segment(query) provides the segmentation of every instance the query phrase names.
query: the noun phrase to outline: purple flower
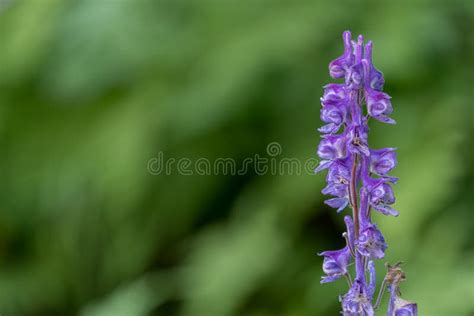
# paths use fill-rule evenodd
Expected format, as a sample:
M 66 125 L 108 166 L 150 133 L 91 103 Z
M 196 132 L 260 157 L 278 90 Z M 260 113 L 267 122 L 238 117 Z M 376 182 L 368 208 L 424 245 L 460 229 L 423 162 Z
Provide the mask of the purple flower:
M 348 31 L 343 32 L 344 51 L 343 55 L 332 61 L 329 65 L 329 72 L 331 77 L 335 79 L 343 78 L 348 70 L 352 65 L 354 57 L 352 53 L 351 38 L 351 33 Z
M 389 286 L 390 298 L 387 316 L 417 316 L 418 314 L 417 304 L 403 299 L 399 297 L 398 292 L 398 286 L 394 284 Z
M 337 213 L 341 211 L 348 205 L 349 201 L 349 195 L 348 188 L 349 190 L 350 173 L 349 166 L 352 160 L 348 157 L 349 158 L 334 160 L 330 165 L 327 177 L 327 186 L 321 192 L 326 195 L 331 195 L 336 197 L 325 201 L 326 204 L 332 207 L 337 209 Z
M 374 316 L 374 311 L 369 298 L 367 295 L 365 287 L 364 282 L 358 279 L 356 279 L 352 285 L 348 293 L 342 297 L 342 314 L 345 316 Z
M 370 150 L 370 172 L 374 173 L 380 176 L 385 176 L 389 172 L 396 166 L 397 162 L 395 148 L 384 148 L 382 149 L 374 150 Z
M 357 63 L 359 64 L 354 65 L 349 69 L 346 82 L 347 86 L 351 89 L 356 90 L 362 87 L 364 81 L 363 80 L 364 72 L 362 63 Z
M 371 185 L 368 186 L 369 196 L 369 204 L 376 210 L 385 215 L 398 216 L 398 212 L 389 205 L 395 203 L 395 198 L 392 187 L 387 183 L 386 184 L 387 179 L 370 179 Z
M 329 133 L 333 133 L 337 132 L 342 124 L 346 121 L 347 113 L 347 96 L 346 89 L 344 85 L 336 84 L 329 84 L 324 87 L 325 91 L 323 96 L 321 99 L 322 108 L 321 111 L 321 120 L 327 124 L 320 128 L 319 127 L 319 131 L 325 134 Z
M 375 90 L 382 91 L 384 83 L 384 78 L 382 73 L 374 67 L 372 60 L 372 41 L 368 41 L 365 46 L 364 59 L 366 64 L 367 62 L 368 66 L 368 67 L 366 75 L 366 83 L 370 88 Z
M 351 256 L 350 250 L 347 245 L 346 247 L 340 250 L 330 251 L 325 251 L 317 255 L 324 257 L 323 264 L 323 271 L 327 275 L 321 278 L 321 283 L 326 283 L 335 281 L 348 272 L 347 267 L 350 262 Z
M 357 249 L 362 255 L 371 259 L 381 259 L 384 257 L 387 246 L 384 238 L 377 226 L 373 224 L 369 224 L 368 226 L 361 230 L 359 237 L 357 241 Z
M 363 66 L 361 62 L 362 58 L 363 46 L 363 36 L 359 34 L 357 42 L 352 42 L 353 49 L 354 53 L 354 63 L 349 69 L 346 73 L 345 80 L 347 87 L 353 90 L 357 90 L 361 88 L 364 84 L 364 71 Z
M 333 162 L 329 168 L 328 173 L 326 179 L 328 183 L 333 182 L 345 184 L 348 184 L 350 180 L 350 169 L 352 162 L 352 161 L 351 157 L 345 157 L 347 158 L 337 160 Z
M 325 200 L 325 204 L 337 209 L 337 212 L 341 212 L 349 203 L 348 196 L 349 195 L 348 190 L 348 186 L 346 183 L 334 182 L 329 182 L 327 186 L 321 192 L 326 195 L 331 195 L 335 197 L 330 199 Z
M 417 316 L 418 314 L 417 304 L 412 302 L 406 301 L 402 299 L 398 298 L 395 302 L 395 316 Z
M 348 140 L 348 148 L 351 153 L 364 155 L 365 156 L 370 156 L 370 151 L 368 146 L 368 142 L 367 129 L 365 126 L 355 125 L 349 129 Z
M 345 85 L 341 84 L 328 84 L 324 86 L 324 91 L 323 96 L 321 99 L 321 103 L 323 106 L 332 105 L 338 105 L 343 104 L 346 100 L 347 102 L 347 94 Z
M 392 105 L 390 101 L 391 97 L 387 94 L 383 92 L 377 91 L 367 87 L 365 90 L 365 96 L 367 104 L 367 110 L 369 115 L 375 119 L 385 123 L 395 124 L 395 121 L 389 117 L 388 117 L 393 111 Z
M 343 158 L 346 156 L 346 148 L 344 136 L 326 135 L 321 141 L 318 147 L 318 151 L 317 152 L 320 158 L 324 160 L 333 160 Z
M 317 130 L 323 133 L 333 133 L 337 132 L 345 120 L 346 114 L 347 113 L 345 107 L 341 106 L 332 105 L 323 106 L 321 110 L 321 120 L 329 124 L 327 124 Z

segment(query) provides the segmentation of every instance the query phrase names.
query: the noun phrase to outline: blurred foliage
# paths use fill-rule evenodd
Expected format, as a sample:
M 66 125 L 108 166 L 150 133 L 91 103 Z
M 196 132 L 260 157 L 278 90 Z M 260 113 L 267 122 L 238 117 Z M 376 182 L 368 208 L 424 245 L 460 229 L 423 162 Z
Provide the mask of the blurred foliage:
M 404 260 L 409 281 L 401 287 L 405 298 L 419 302 L 420 315 L 474 315 L 473 178 L 473 96 L 474 6 L 472 1 L 330 1 L 224 1 L 40 0 L 24 1 L 0 0 L 0 268 L 0 314 L 5 315 L 76 315 L 87 316 L 178 315 L 207 316 L 246 315 L 337 315 L 337 295 L 347 288 L 343 281 L 320 286 L 321 260 L 315 252 L 342 246 L 343 217 L 323 205 L 323 175 L 210 176 L 152 175 L 147 172 L 147 161 L 162 150 L 166 157 L 232 157 L 240 161 L 257 153 L 264 155 L 267 143 L 277 141 L 284 147 L 282 157 L 315 158 L 321 87 L 330 80 L 326 64 L 342 52 L 341 32 L 347 28 L 374 41 L 375 65 L 386 73 L 386 91 L 393 96 L 395 127 L 372 123 L 371 145 L 399 147 L 399 166 L 394 173 L 401 179 L 396 189 L 399 219 L 376 217 L 389 244 L 387 261 Z

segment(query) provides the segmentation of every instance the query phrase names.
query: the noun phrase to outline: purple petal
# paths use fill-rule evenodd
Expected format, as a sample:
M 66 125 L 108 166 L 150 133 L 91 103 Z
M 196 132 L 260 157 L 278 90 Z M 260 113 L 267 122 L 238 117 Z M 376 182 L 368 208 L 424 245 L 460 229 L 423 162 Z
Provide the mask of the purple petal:
M 351 34 L 348 30 L 343 33 L 344 48 L 345 47 L 343 55 L 332 61 L 329 65 L 329 72 L 331 77 L 335 79 L 342 78 L 344 77 L 348 69 L 351 65 L 353 61 L 352 49 L 351 44 Z
M 364 58 L 363 63 L 367 63 L 364 66 L 366 74 L 366 78 L 365 79 L 371 89 L 381 91 L 383 87 L 384 83 L 384 78 L 382 73 L 373 66 L 372 55 L 372 43 L 370 40 L 365 46 Z
M 395 316 L 417 316 L 418 314 L 417 304 L 409 301 L 404 300 L 397 296 L 394 303 L 395 312 Z
M 325 169 L 329 168 L 330 164 L 331 166 L 332 161 L 328 160 L 322 160 L 319 164 L 317 168 L 313 171 L 315 171 L 315 173 L 317 173 Z
M 396 217 L 399 215 L 399 212 L 387 205 L 383 205 L 379 204 L 381 205 L 372 205 L 375 210 L 385 215 L 390 215 Z
M 383 176 L 384 181 L 396 184 L 397 183 L 399 179 L 398 177 L 388 176 Z
M 370 150 L 370 171 L 377 174 L 381 176 L 385 175 L 389 172 L 395 167 L 397 163 L 396 154 L 395 148 L 385 148 L 381 149 L 375 150 Z
M 368 290 L 368 295 L 371 300 L 373 296 L 375 291 L 376 285 L 376 272 L 374 263 L 371 259 L 368 263 L 368 269 L 370 274 Z
M 320 282 L 321 284 L 328 283 L 338 280 L 343 275 L 332 275 L 330 276 L 325 276 L 321 277 L 321 281 Z
M 354 249 L 355 234 L 354 230 L 354 226 L 353 221 L 351 216 L 347 215 L 344 218 L 344 219 L 346 226 L 348 237 L 349 241 L 351 244 L 352 249 Z
M 396 124 L 396 121 L 393 119 L 387 116 L 383 115 L 379 115 L 377 116 L 373 116 L 373 118 L 381 122 L 389 124 Z
M 327 160 L 332 160 L 342 158 L 346 156 L 346 151 L 345 140 L 343 136 L 337 135 L 326 135 L 319 143 L 317 152 L 320 158 Z
M 350 262 L 351 258 L 351 254 L 349 249 L 347 246 L 339 250 L 325 251 L 317 255 L 324 256 L 323 265 L 323 270 L 326 275 L 322 278 L 321 283 L 331 282 L 338 279 L 342 276 L 347 273 L 347 267 Z
M 342 307 L 344 316 L 353 316 L 357 315 L 366 316 L 374 316 L 374 311 L 366 292 L 366 287 L 363 281 L 356 279 L 352 285 L 348 293 L 342 297 Z
M 346 198 L 334 198 L 324 201 L 324 203 L 332 207 L 333 208 L 337 208 L 337 211 L 338 213 L 345 209 L 348 204 L 348 199 Z
M 318 127 L 318 131 L 324 134 L 333 133 L 337 132 L 337 131 L 340 127 L 341 126 L 334 123 L 330 123 L 328 124 L 323 126 L 319 128 Z
M 330 182 L 321 192 L 326 195 L 332 195 L 336 197 L 343 198 L 347 197 L 347 185 L 333 182 Z
M 380 259 L 384 257 L 387 246 L 384 238 L 382 234 L 376 225 L 371 224 L 367 227 L 363 228 L 356 243 L 358 247 L 357 248 L 360 254 L 367 257 L 371 259 Z

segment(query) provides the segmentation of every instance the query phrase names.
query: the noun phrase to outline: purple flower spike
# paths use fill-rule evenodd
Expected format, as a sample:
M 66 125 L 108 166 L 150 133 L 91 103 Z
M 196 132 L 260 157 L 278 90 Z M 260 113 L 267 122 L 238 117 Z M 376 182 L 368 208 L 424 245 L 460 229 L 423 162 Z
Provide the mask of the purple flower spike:
M 348 270 L 347 269 L 351 259 L 351 254 L 349 249 L 346 245 L 346 247 L 340 250 L 332 251 L 326 251 L 317 255 L 324 256 L 323 267 L 323 271 L 327 275 L 321 278 L 321 283 L 325 283 L 332 282 L 347 274 Z
M 315 172 L 327 169 L 326 184 L 321 193 L 331 196 L 324 203 L 340 212 L 348 206 L 352 207 L 352 216 L 344 216 L 347 231 L 343 235 L 348 243 L 342 250 L 321 252 L 324 257 L 323 269 L 326 274 L 322 279 L 322 283 L 330 282 L 346 276 L 350 285 L 348 292 L 339 298 L 342 304 L 342 314 L 348 316 L 372 316 L 377 308 L 387 285 L 391 295 L 388 316 L 417 316 L 417 304 L 400 299 L 399 284 L 405 277 L 400 265 L 390 266 L 378 295 L 376 295 L 376 270 L 373 260 L 384 258 L 387 245 L 381 232 L 371 218 L 372 210 L 388 215 L 397 216 L 398 212 L 392 208 L 395 198 L 392 186 L 398 179 L 388 174 L 397 164 L 396 148 L 371 149 L 369 145 L 369 118 L 394 125 L 395 121 L 390 116 L 393 110 L 390 96 L 382 91 L 384 83 L 383 74 L 373 66 L 372 55 L 372 42 L 368 41 L 364 46 L 364 38 L 360 34 L 356 41 L 352 41 L 350 32 L 346 30 L 343 34 L 344 44 L 344 54 L 329 64 L 330 76 L 337 79 L 344 79 L 344 83 L 332 83 L 325 86 L 321 104 L 321 120 L 326 124 L 318 130 L 323 134 L 317 152 L 321 160 Z M 355 275 L 352 279 L 347 268 L 353 257 Z
M 351 66 L 354 58 L 352 53 L 351 38 L 351 34 L 348 30 L 343 33 L 344 51 L 343 55 L 336 59 L 332 61 L 329 65 L 329 72 L 331 77 L 335 79 L 343 78 L 348 70 Z
M 371 224 L 362 230 L 357 241 L 357 249 L 362 255 L 371 259 L 381 259 L 384 257 L 387 246 L 384 238 L 382 234 L 376 225 Z

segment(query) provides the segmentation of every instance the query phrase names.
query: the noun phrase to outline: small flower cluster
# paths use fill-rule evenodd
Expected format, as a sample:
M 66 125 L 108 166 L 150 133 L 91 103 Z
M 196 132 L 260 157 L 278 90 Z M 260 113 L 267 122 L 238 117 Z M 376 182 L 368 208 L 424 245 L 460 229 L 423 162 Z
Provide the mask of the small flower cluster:
M 388 287 L 391 297 L 388 316 L 417 315 L 416 304 L 402 300 L 399 296 L 399 283 L 405 278 L 398 264 L 389 270 L 375 303 L 376 274 L 373 260 L 384 258 L 387 245 L 381 232 L 371 218 L 371 209 L 386 215 L 398 216 L 398 212 L 391 207 L 395 200 L 392 185 L 397 182 L 397 178 L 387 175 L 397 164 L 395 148 L 370 149 L 368 143 L 368 122 L 370 118 L 384 123 L 395 124 L 394 120 L 388 116 L 393 112 L 390 95 L 383 92 L 384 78 L 381 72 L 375 68 L 372 62 L 372 42 L 363 43 L 363 38 L 360 34 L 356 41 L 352 41 L 350 31 L 343 32 L 344 54 L 329 64 L 329 75 L 335 79 L 345 79 L 343 84 L 334 83 L 326 85 L 322 99 L 321 120 L 326 124 L 319 129 L 323 136 L 317 151 L 321 161 L 315 172 L 327 169 L 327 186 L 322 190 L 323 194 L 331 196 L 325 203 L 340 212 L 348 206 L 352 208 L 353 214 L 344 218 L 347 230 L 343 235 L 346 239 L 346 246 L 339 250 L 323 252 L 319 255 L 324 256 L 323 269 L 326 275 L 322 278 L 322 283 L 331 282 L 343 277 L 348 279 L 350 286 L 349 292 L 341 297 L 343 315 L 366 316 L 374 315 L 384 291 Z M 353 282 L 348 267 L 353 259 L 355 263 L 355 277 Z

